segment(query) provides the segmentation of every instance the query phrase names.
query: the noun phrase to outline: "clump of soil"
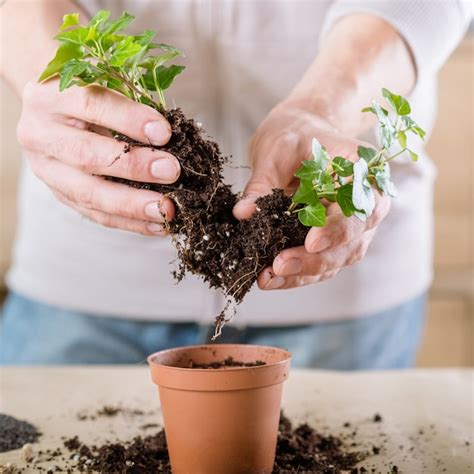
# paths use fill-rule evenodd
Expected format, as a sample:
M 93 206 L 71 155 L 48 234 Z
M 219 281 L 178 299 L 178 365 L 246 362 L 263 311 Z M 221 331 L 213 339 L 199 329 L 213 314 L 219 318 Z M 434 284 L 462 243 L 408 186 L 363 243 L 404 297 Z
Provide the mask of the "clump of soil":
M 11 416 L 4 414 L 0 414 L 0 452 L 4 452 L 20 448 L 27 443 L 35 443 L 41 435 L 35 426 L 25 421 L 19 420 Z
M 143 410 L 139 409 L 135 409 L 127 408 L 121 406 L 115 405 L 105 405 L 92 413 L 81 412 L 77 414 L 77 418 L 81 421 L 88 420 L 94 420 L 102 417 L 109 418 L 114 417 L 119 414 L 123 414 L 133 416 L 137 415 L 140 416 L 147 414 Z
M 223 180 L 222 172 L 227 159 L 222 155 L 217 144 L 208 138 L 194 120 L 186 118 L 180 108 L 162 112 L 172 126 L 172 137 L 167 145 L 158 147 L 134 141 L 123 135 L 115 136 L 126 143 L 124 154 L 137 145 L 169 151 L 180 161 L 182 171 L 179 180 L 171 185 L 136 182 L 117 178 L 107 178 L 135 187 L 153 190 L 167 195 L 175 201 L 176 213 L 175 218 L 167 224 L 177 250 L 179 265 L 174 277 L 180 282 L 186 272 L 201 276 L 211 287 L 221 289 L 230 301 L 241 302 L 262 269 L 271 264 L 276 255 L 283 249 L 303 244 L 308 229 L 299 222 L 297 215 L 287 212 L 291 199 L 281 190 L 274 190 L 272 194 L 257 200 L 257 211 L 249 220 L 237 221 L 231 211 L 239 198 Z M 225 321 L 226 316 L 224 311 L 216 320 L 216 335 Z
M 282 413 L 280 418 L 279 433 L 277 444 L 274 472 L 285 472 L 294 473 L 298 472 L 337 473 L 344 471 L 350 471 L 355 468 L 357 464 L 368 457 L 368 453 L 364 451 L 355 451 L 348 448 L 340 437 L 318 433 L 315 429 L 304 423 L 294 429 L 289 419 Z
M 333 474 L 347 471 L 358 472 L 357 464 L 368 457 L 370 453 L 363 451 L 355 451 L 340 438 L 332 435 L 323 435 L 304 423 L 294 429 L 290 421 L 281 413 L 275 462 L 273 472 L 280 473 L 312 472 Z M 65 447 L 71 452 L 71 459 L 78 461 L 75 468 L 83 472 L 111 472 L 125 474 L 171 473 L 165 435 L 163 429 L 154 435 L 134 437 L 132 441 L 123 443 L 109 443 L 99 446 L 87 446 L 81 443 L 77 437 L 72 438 L 64 442 Z
M 197 363 L 192 360 L 190 360 L 187 368 L 196 369 L 220 369 L 232 367 L 254 367 L 266 365 L 265 361 L 258 360 L 250 362 L 243 362 L 235 360 L 230 356 L 225 359 L 221 361 L 217 361 L 210 363 Z

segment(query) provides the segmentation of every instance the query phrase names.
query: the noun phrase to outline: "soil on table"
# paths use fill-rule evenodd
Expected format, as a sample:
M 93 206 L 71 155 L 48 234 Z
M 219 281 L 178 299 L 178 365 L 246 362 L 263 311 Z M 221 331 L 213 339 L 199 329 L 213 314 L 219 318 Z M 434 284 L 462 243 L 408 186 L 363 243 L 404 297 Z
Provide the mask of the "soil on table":
M 189 361 L 187 368 L 196 369 L 220 369 L 240 367 L 254 367 L 266 365 L 265 361 L 258 360 L 250 362 L 235 361 L 232 357 L 228 357 L 225 359 L 220 361 L 216 361 L 209 363 L 198 363 L 192 360 Z
M 37 441 L 41 434 L 33 425 L 25 421 L 19 420 L 11 416 L 4 414 L 0 414 L 0 452 L 4 452 L 20 448 L 28 443 L 33 443 Z
M 307 424 L 302 424 L 293 429 L 291 422 L 282 413 L 280 422 L 275 461 L 273 473 L 299 473 L 305 472 L 334 474 L 348 471 L 352 473 L 371 472 L 362 468 L 357 468 L 356 465 L 371 455 L 368 451 L 355 450 L 340 438 L 332 435 L 325 435 L 318 432 Z M 134 474 L 171 473 L 165 435 L 163 429 L 152 435 L 135 437 L 132 441 L 123 443 L 108 443 L 98 446 L 88 446 L 81 443 L 77 436 L 64 442 L 65 447 L 70 451 L 70 459 L 76 463 L 68 467 L 83 472 L 108 472 Z
M 292 200 L 280 189 L 256 201 L 257 210 L 249 220 L 237 221 L 231 211 L 239 198 L 223 180 L 222 171 L 228 159 L 222 155 L 217 144 L 206 136 L 204 131 L 194 120 L 186 118 L 180 108 L 162 112 L 172 126 L 172 137 L 167 145 L 159 147 L 134 141 L 123 135 L 116 135 L 117 139 L 126 142 L 124 153 L 136 146 L 154 148 L 170 152 L 179 160 L 182 172 L 176 183 L 169 185 L 136 182 L 119 178 L 106 177 L 117 182 L 121 182 L 134 187 L 153 190 L 167 195 L 174 201 L 176 210 L 175 218 L 167 224 L 173 237 L 173 241 L 178 253 L 178 268 L 174 275 L 179 282 L 187 272 L 201 276 L 211 287 L 221 289 L 230 301 L 241 302 L 262 269 L 271 264 L 276 255 L 283 249 L 303 245 L 307 230 L 299 221 L 296 215 L 287 211 Z M 216 319 L 217 326 L 222 325 L 226 317 L 225 311 Z

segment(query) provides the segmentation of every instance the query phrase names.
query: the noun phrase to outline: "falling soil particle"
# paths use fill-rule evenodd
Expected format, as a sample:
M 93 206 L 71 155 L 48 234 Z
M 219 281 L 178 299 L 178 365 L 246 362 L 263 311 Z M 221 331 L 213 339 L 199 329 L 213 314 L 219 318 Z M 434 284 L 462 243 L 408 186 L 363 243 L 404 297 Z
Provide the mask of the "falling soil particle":
M 11 416 L 4 414 L 0 414 L 0 452 L 4 452 L 21 448 L 28 443 L 35 443 L 41 434 L 33 425 L 25 421 L 19 420 Z

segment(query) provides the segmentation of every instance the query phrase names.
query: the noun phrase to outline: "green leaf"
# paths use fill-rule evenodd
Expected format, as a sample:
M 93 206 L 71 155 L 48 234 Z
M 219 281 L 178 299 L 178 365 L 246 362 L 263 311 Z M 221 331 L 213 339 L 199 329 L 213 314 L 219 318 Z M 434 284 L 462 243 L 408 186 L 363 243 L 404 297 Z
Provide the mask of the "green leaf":
M 125 10 L 120 17 L 116 20 L 110 23 L 104 31 L 104 34 L 110 34 L 123 30 L 133 21 L 135 17 L 127 12 Z
M 407 142 L 407 138 L 405 132 L 401 131 L 400 130 L 397 134 L 397 138 L 398 142 L 403 149 L 406 148 Z
M 407 116 L 402 116 L 401 118 L 402 122 L 407 129 L 413 133 L 417 135 L 423 140 L 426 134 L 426 133 L 411 117 Z
M 70 43 L 66 43 L 61 45 L 58 49 L 54 58 L 47 66 L 37 81 L 41 82 L 59 73 L 65 64 L 72 59 L 79 59 L 83 57 L 83 48 L 76 44 Z
M 97 27 L 95 26 L 91 26 L 93 27 L 89 27 L 89 31 L 85 39 L 85 42 L 92 41 L 96 40 L 98 36 L 97 33 Z
M 350 161 L 340 156 L 336 156 L 332 161 L 332 166 L 335 172 L 338 176 L 345 177 L 351 176 L 353 173 L 353 162 Z
M 67 14 L 63 16 L 63 22 L 60 28 L 60 31 L 63 31 L 68 28 L 79 24 L 79 14 L 77 13 L 73 13 L 71 14 Z
M 110 59 L 110 64 L 115 67 L 120 67 L 124 65 L 126 61 L 138 53 L 143 47 L 139 44 L 134 42 L 134 37 L 128 37 L 123 40 L 119 42 L 114 51 Z
M 156 34 L 153 30 L 146 30 L 140 35 L 135 36 L 135 42 L 141 45 L 142 46 L 146 46 L 148 50 L 149 49 L 151 48 L 151 43 Z
M 399 115 L 407 115 L 411 113 L 411 108 L 408 101 L 404 97 L 395 94 L 383 87 L 382 91 L 383 95 L 392 109 Z
M 294 174 L 294 176 L 299 178 L 302 180 L 316 180 L 317 174 L 320 169 L 319 164 L 312 160 L 304 160 L 301 165 Z
M 60 82 L 59 87 L 61 92 L 62 91 L 71 86 L 75 77 L 81 74 L 89 68 L 89 63 L 85 61 L 81 61 L 73 59 L 64 65 L 64 66 L 60 74 Z
M 317 191 L 320 198 L 324 198 L 334 202 L 335 200 L 335 186 L 334 179 L 328 171 L 324 170 L 325 171 L 319 171 L 317 179 L 318 185 Z
M 376 114 L 376 112 L 374 108 L 372 107 L 364 107 L 361 111 L 365 113 L 370 112 L 374 114 Z
M 368 166 L 366 160 L 361 159 L 354 164 L 354 169 L 353 188 L 352 201 L 356 209 L 360 211 L 364 211 L 367 217 L 371 215 L 375 206 L 375 196 L 372 188 L 368 180 Z
M 96 27 L 98 30 L 102 24 L 107 21 L 110 15 L 110 11 L 104 10 L 100 10 L 93 16 L 88 25 L 88 26 L 92 27 Z
M 359 145 L 357 151 L 357 155 L 368 163 L 369 162 L 374 158 L 377 153 L 375 149 L 369 147 L 365 147 L 361 145 Z
M 176 76 L 182 72 L 185 68 L 184 66 L 172 65 L 168 67 L 164 66 L 159 66 L 155 72 L 159 88 L 163 91 L 169 88 Z
M 318 202 L 314 204 L 310 204 L 302 209 L 298 211 L 298 217 L 301 223 L 306 226 L 313 227 L 323 227 L 326 223 L 326 210 L 325 206 L 318 201 Z
M 79 45 L 85 45 L 89 34 L 90 28 L 86 27 L 81 27 L 70 31 L 58 33 L 54 38 L 63 43 L 69 43 Z
M 148 70 L 152 71 L 172 59 L 176 57 L 181 55 L 180 50 L 174 49 L 176 50 L 171 50 L 159 56 L 148 57 L 144 61 L 140 63 L 140 67 L 144 67 Z
M 101 44 L 104 51 L 107 51 L 113 46 L 126 38 L 126 35 L 119 35 L 112 33 L 114 34 L 102 34 L 99 39 Z
M 312 151 L 313 159 L 319 166 L 320 170 L 325 170 L 329 161 L 329 156 L 326 150 L 315 137 L 312 140 Z
M 356 209 L 352 201 L 353 187 L 352 183 L 348 183 L 340 187 L 337 191 L 336 200 L 345 216 L 348 217 L 352 216 L 356 210 Z
M 292 202 L 299 204 L 314 204 L 319 202 L 318 196 L 314 190 L 313 185 L 311 180 L 301 180 L 298 188 L 294 194 L 292 198 Z
M 391 180 L 391 176 L 389 163 L 385 163 L 382 170 L 377 170 L 375 174 L 375 179 L 378 189 L 383 193 L 388 195 L 392 197 L 396 197 L 397 195 L 396 189 L 394 184 Z
M 410 150 L 408 150 L 410 156 L 413 162 L 414 160 L 414 162 L 418 161 L 419 157 L 416 153 Z
M 394 139 L 395 129 L 389 117 L 388 111 L 382 107 L 375 101 L 373 101 L 372 106 L 374 109 L 379 122 L 380 130 L 379 128 L 380 138 L 383 146 L 388 149 L 391 145 Z

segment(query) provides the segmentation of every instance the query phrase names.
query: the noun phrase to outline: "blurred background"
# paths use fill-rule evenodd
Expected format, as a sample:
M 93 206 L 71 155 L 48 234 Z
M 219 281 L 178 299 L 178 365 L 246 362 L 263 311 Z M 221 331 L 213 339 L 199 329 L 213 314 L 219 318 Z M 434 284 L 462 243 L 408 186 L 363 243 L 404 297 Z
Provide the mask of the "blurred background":
M 474 32 L 472 28 L 440 73 L 439 80 L 439 111 L 437 123 L 427 148 L 439 171 L 436 188 L 435 203 L 435 278 L 430 294 L 425 332 L 421 349 L 418 358 L 418 366 L 474 366 L 474 196 L 472 183 L 474 179 Z M 20 162 L 19 148 L 15 140 L 15 128 L 20 112 L 20 104 L 5 84 L 0 83 L 0 154 L 1 158 L 0 185 L 0 302 L 4 299 L 6 292 L 4 276 L 9 264 L 15 229 L 16 193 Z

